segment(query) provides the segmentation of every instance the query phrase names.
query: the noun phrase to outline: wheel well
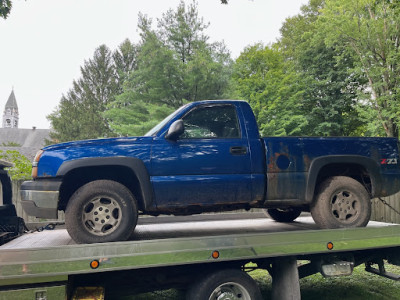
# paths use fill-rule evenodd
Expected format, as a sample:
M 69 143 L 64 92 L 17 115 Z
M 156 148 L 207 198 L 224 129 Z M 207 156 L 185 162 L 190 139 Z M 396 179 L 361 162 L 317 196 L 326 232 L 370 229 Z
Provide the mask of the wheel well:
M 373 194 L 373 181 L 371 175 L 365 167 L 359 164 L 339 163 L 334 163 L 326 165 L 320 169 L 317 179 L 315 187 L 315 193 L 317 190 L 319 185 L 328 178 L 334 176 L 345 176 L 350 177 L 356 180 L 362 184 L 366 189 L 370 195 Z
M 82 186 L 92 181 L 104 179 L 111 180 L 121 183 L 129 189 L 137 200 L 139 210 L 144 210 L 144 202 L 139 181 L 135 173 L 129 167 L 108 165 L 109 166 L 98 166 L 84 167 L 73 169 L 63 176 L 63 182 L 60 188 L 60 197 L 59 210 L 65 210 L 68 202 L 73 193 Z

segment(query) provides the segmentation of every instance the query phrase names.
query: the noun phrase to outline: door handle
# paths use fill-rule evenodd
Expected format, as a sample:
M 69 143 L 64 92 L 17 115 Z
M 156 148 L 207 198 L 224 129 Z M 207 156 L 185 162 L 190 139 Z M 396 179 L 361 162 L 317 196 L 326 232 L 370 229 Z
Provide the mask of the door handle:
M 243 155 L 247 154 L 247 147 L 243 146 L 234 146 L 230 147 L 230 153 L 233 155 Z

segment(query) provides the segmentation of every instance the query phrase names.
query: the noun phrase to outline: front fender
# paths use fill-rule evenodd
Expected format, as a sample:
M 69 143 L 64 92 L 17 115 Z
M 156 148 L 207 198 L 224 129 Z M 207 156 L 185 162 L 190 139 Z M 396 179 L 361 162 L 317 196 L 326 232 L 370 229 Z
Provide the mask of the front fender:
M 143 161 L 137 158 L 129 157 L 120 156 L 116 157 L 105 157 L 85 158 L 67 161 L 63 163 L 60 167 L 57 172 L 57 177 L 61 177 L 65 175 L 69 172 L 75 169 L 80 168 L 90 167 L 113 166 L 118 166 L 129 167 L 136 176 L 140 184 L 142 197 L 144 202 L 143 205 L 145 208 L 151 206 L 153 202 L 153 196 L 152 187 L 150 181 L 150 177 L 148 173 L 147 169 Z

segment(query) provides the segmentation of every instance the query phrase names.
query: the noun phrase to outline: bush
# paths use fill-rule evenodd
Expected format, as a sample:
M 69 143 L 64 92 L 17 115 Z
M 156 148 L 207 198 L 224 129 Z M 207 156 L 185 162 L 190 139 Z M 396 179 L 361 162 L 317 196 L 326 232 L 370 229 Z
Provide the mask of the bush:
M 13 167 L 7 168 L 6 169 L 9 173 L 12 180 L 22 180 L 31 179 L 32 165 L 28 158 L 18 152 L 19 151 L 13 150 L 8 150 L 6 151 L 0 150 L 0 159 L 8 161 L 13 163 L 14 165 Z

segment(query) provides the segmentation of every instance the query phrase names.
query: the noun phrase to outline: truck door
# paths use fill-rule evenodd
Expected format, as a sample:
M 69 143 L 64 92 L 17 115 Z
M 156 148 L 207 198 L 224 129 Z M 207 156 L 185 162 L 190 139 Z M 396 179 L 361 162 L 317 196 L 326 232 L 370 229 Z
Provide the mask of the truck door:
M 176 141 L 170 141 L 160 137 L 154 141 L 152 152 L 152 163 L 151 179 L 154 189 L 156 202 L 158 207 L 172 207 L 194 205 L 226 204 L 248 202 L 251 198 L 251 166 L 248 142 L 244 125 L 239 123 L 238 113 L 240 113 L 240 108 L 232 104 L 211 104 L 195 107 L 182 117 L 185 128 L 184 134 Z

